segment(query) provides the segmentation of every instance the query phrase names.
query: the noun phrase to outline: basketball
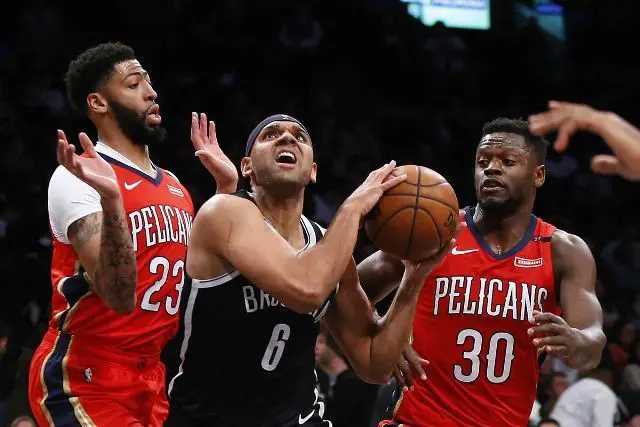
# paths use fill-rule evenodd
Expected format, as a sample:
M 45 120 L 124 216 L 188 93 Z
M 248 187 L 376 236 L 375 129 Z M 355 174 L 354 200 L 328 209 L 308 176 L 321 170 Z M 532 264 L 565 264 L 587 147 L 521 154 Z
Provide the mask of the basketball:
M 395 168 L 398 173 L 407 173 L 407 180 L 385 192 L 365 223 L 365 231 L 373 243 L 381 250 L 403 259 L 419 261 L 434 255 L 442 249 L 452 238 L 458 224 L 459 216 L 458 200 L 452 187 L 442 175 L 426 167 L 414 165 L 406 165 Z

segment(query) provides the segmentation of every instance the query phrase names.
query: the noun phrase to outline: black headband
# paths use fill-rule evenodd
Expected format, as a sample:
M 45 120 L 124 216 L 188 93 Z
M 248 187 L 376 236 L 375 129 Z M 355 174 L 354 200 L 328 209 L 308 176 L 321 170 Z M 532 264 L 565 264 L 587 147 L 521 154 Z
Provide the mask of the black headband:
M 247 143 L 246 147 L 245 156 L 250 156 L 253 146 L 260 132 L 267 126 L 271 123 L 277 121 L 284 121 L 293 122 L 297 124 L 308 134 L 306 127 L 298 120 L 290 116 L 283 114 L 277 114 L 269 117 L 260 122 L 253 130 L 250 134 Z

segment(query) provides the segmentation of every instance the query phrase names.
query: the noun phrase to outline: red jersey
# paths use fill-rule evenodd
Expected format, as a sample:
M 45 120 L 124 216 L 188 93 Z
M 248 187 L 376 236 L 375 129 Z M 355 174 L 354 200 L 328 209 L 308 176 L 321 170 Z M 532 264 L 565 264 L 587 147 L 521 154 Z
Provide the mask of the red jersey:
M 185 263 L 189 236 L 194 214 L 193 203 L 187 191 L 173 175 L 159 168 L 155 179 L 129 165 L 105 155 L 103 146 L 101 154 L 113 167 L 119 183 L 137 262 L 137 307 L 130 315 L 121 315 L 108 308 L 96 294 L 92 292 L 84 274 L 78 274 L 78 257 L 71 244 L 54 237 L 54 245 L 51 274 L 53 288 L 51 329 L 86 339 L 90 338 L 92 343 L 141 355 L 157 358 L 165 344 L 177 332 L 180 297 L 185 279 Z
M 473 209 L 467 208 L 466 219 L 468 226 L 458 237 L 455 248 L 429 276 L 419 298 L 413 332 L 413 347 L 420 356 L 430 361 L 426 382 L 418 380 L 413 391 L 403 393 L 396 407 L 394 418 L 397 422 L 413 427 L 432 426 L 522 427 L 527 425 L 536 394 L 538 375 L 538 353 L 526 331 L 532 326 L 529 322 L 533 309 L 560 314 L 554 282 L 551 246 L 551 237 L 556 228 L 532 215 L 530 225 L 522 240 L 512 249 L 503 254 L 494 254 L 473 223 Z

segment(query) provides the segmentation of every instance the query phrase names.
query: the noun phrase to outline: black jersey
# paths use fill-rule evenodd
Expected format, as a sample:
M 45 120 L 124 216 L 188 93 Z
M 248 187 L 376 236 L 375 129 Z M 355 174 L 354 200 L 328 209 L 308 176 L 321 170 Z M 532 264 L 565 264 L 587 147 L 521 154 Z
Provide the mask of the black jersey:
M 178 372 L 169 374 L 168 392 L 172 411 L 178 412 L 186 419 L 183 423 L 201 426 L 233 427 L 274 426 L 293 425 L 322 422 L 323 404 L 319 402 L 316 387 L 315 361 L 314 350 L 321 317 L 327 310 L 331 297 L 316 311 L 306 314 L 299 314 L 287 308 L 275 298 L 254 285 L 236 269 L 221 276 L 207 280 L 193 280 L 190 287 L 185 286 L 181 310 L 181 327 L 176 339 L 181 341 Z M 321 239 L 324 230 L 315 223 L 303 216 L 301 222 L 306 244 L 303 251 L 313 246 Z M 248 192 L 240 192 L 235 195 L 253 200 Z

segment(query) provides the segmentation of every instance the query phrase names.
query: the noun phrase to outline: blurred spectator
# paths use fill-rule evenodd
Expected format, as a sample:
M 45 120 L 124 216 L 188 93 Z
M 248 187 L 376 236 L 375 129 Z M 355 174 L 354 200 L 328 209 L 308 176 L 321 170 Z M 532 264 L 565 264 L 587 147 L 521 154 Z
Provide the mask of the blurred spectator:
M 35 422 L 31 417 L 27 416 L 21 416 L 15 419 L 14 419 L 10 426 L 11 427 L 37 427 L 37 426 Z
M 622 372 L 621 389 L 628 391 L 640 391 L 640 339 L 637 339 L 631 350 L 632 352 L 628 364 L 624 367 Z
M 613 426 L 618 419 L 618 399 L 613 390 L 613 371 L 609 368 L 602 365 L 587 374 L 571 386 L 560 396 L 550 417 L 558 421 L 561 427 L 596 427 Z
M 542 407 L 540 412 L 543 417 L 548 417 L 552 412 L 554 407 L 561 395 L 565 392 L 568 387 L 568 383 L 566 374 L 559 372 L 552 372 L 548 378 L 548 382 L 546 390 L 547 399 Z
M 640 285 L 637 280 L 640 276 L 640 243 L 637 239 L 637 228 L 630 224 L 621 228 L 618 237 L 606 245 L 603 250 L 601 256 L 602 265 L 609 279 L 608 281 L 614 288 L 619 298 L 626 299 L 640 291 Z
M 316 354 L 317 372 L 320 392 L 326 404 L 325 418 L 331 421 L 335 427 L 369 427 L 370 418 L 374 407 L 378 386 L 363 382 L 350 368 L 342 356 L 333 340 L 323 331 L 318 336 L 316 344 Z

